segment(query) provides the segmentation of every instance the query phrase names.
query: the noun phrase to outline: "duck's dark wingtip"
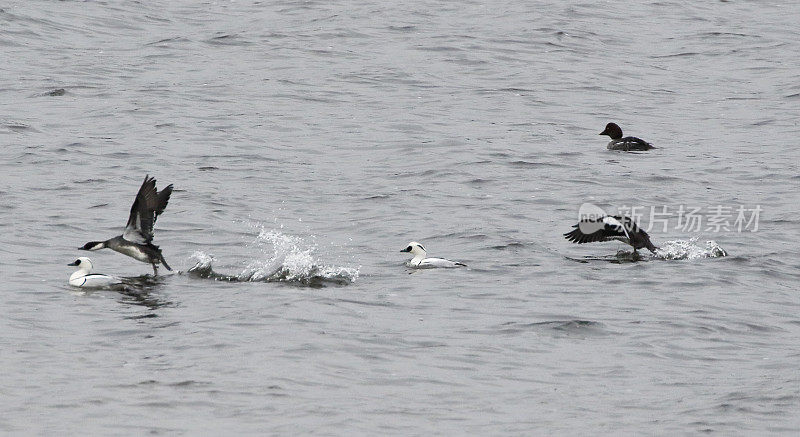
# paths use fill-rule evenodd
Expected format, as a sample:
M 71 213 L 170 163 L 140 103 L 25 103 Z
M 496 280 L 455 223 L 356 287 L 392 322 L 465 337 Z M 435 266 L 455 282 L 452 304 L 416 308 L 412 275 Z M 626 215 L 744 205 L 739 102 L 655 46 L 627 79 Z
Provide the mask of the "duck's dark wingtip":
M 576 224 L 575 228 L 577 228 L 571 231 L 564 234 L 563 235 L 567 240 L 571 242 L 579 243 L 583 242 L 580 240 L 581 234 Z

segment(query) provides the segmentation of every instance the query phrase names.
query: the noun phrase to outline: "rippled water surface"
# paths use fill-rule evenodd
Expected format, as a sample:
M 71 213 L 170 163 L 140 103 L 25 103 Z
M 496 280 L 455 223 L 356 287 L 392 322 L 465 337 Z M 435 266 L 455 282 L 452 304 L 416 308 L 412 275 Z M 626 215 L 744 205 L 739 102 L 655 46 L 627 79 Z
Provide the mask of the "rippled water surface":
M 164 434 L 501 435 L 562 434 L 787 434 L 800 433 L 800 264 L 797 247 L 799 236 L 800 7 L 790 2 L 403 2 L 243 1 L 61 2 L 12 1 L 0 4 L 0 144 L 0 294 L 0 434 Z M 98 271 L 130 278 L 124 290 L 75 290 L 66 285 L 79 245 L 120 234 L 136 191 L 146 173 L 176 188 L 156 226 L 156 240 L 175 272 L 154 278 L 150 267 L 108 250 L 90 254 Z M 664 253 L 632 255 L 621 243 L 572 244 L 564 239 L 584 202 L 609 210 L 641 206 L 643 227 L 651 226 L 650 210 L 668 208 L 668 227 L 654 226 L 650 235 Z M 757 231 L 680 227 L 681 207 L 761 208 Z M 410 271 L 401 250 L 412 240 L 424 243 L 430 254 L 465 262 L 469 268 Z M 658 147 L 647 153 L 612 153 L 599 133 L 610 120 Z

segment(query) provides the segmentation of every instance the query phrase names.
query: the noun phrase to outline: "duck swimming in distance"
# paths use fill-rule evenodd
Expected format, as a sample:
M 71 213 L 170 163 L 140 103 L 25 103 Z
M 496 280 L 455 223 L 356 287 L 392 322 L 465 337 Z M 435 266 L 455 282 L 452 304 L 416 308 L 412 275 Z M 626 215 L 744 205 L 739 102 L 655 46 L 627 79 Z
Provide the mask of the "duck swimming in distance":
M 156 180 L 148 175 L 141 186 L 131 207 L 129 219 L 122 235 L 103 241 L 94 241 L 86 243 L 80 250 L 93 251 L 108 248 L 145 263 L 152 264 L 154 275 L 158 274 L 157 264 L 163 264 L 167 270 L 172 270 L 164 258 L 160 248 L 152 243 L 154 225 L 158 217 L 166 207 L 173 189 L 172 183 L 159 192 L 156 188 Z
M 607 135 L 612 139 L 608 144 L 607 149 L 611 150 L 632 151 L 643 151 L 656 148 L 644 140 L 634 137 L 624 137 L 621 129 L 616 123 L 608 123 L 603 131 L 598 135 Z
M 600 242 L 616 240 L 632 246 L 635 252 L 641 248 L 646 248 L 656 254 L 657 247 L 653 245 L 648 234 L 643 230 L 640 229 L 632 219 L 626 216 L 607 216 L 609 215 L 593 219 L 591 218 L 583 219 L 577 224 L 573 226 L 576 229 L 564 234 L 565 238 L 570 241 L 579 244 L 594 242 Z
M 423 246 L 419 243 L 411 241 L 405 249 L 399 251 L 410 253 L 415 256 L 407 262 L 407 267 L 420 268 L 453 268 L 466 266 L 466 264 L 441 258 L 431 258 L 427 257 L 427 253 Z
M 72 273 L 69 279 L 69 284 L 75 287 L 88 288 L 100 288 L 122 283 L 119 279 L 112 276 L 102 274 L 92 273 L 93 265 L 90 259 L 86 257 L 80 257 L 73 262 L 68 264 L 70 266 L 77 266 L 79 269 Z

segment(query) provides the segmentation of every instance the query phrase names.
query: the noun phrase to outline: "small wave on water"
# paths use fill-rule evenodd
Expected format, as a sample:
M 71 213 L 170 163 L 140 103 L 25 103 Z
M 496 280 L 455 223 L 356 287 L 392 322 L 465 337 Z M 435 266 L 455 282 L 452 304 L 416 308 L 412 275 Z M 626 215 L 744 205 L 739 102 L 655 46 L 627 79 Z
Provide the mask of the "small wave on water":
M 585 335 L 603 335 L 611 333 L 606 330 L 602 323 L 588 320 L 573 319 L 575 320 L 557 320 L 528 323 L 514 322 L 508 322 L 504 323 L 498 327 L 497 331 L 504 334 L 514 334 L 529 331 L 549 332 L 555 334 L 587 336 Z
M 517 335 L 532 332 L 557 337 L 583 337 L 583 338 L 604 336 L 616 334 L 615 332 L 609 329 L 602 323 L 594 321 L 581 319 L 561 319 L 545 321 L 533 322 L 511 321 L 481 329 L 471 329 L 464 332 L 489 335 Z
M 712 240 L 706 241 L 705 246 L 698 244 L 698 237 L 694 237 L 687 240 L 671 240 L 660 246 L 657 251 L 655 257 L 667 260 L 682 260 L 686 259 L 690 260 L 708 258 L 714 258 L 727 256 L 727 253 L 719 244 Z
M 199 278 L 233 282 L 284 282 L 297 285 L 313 287 L 323 287 L 327 285 L 347 285 L 355 281 L 359 275 L 359 268 L 333 266 L 322 264 L 314 254 L 316 246 L 299 237 L 284 234 L 275 230 L 267 230 L 262 228 L 252 244 L 259 249 L 264 258 L 252 259 L 240 273 L 231 275 L 218 273 L 213 270 L 212 265 L 216 258 L 202 251 L 197 251 L 192 256 L 197 263 L 187 271 L 189 275 Z

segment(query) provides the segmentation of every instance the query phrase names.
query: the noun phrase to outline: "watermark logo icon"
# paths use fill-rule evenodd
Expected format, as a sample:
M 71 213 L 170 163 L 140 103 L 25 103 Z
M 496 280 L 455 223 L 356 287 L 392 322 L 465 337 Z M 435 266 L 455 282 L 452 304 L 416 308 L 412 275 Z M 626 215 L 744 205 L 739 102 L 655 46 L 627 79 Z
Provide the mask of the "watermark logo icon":
M 604 224 L 601 219 L 608 215 L 603 209 L 598 206 L 591 203 L 583 203 L 579 209 L 579 221 L 578 226 L 581 233 L 586 234 L 591 234 L 604 228 Z

